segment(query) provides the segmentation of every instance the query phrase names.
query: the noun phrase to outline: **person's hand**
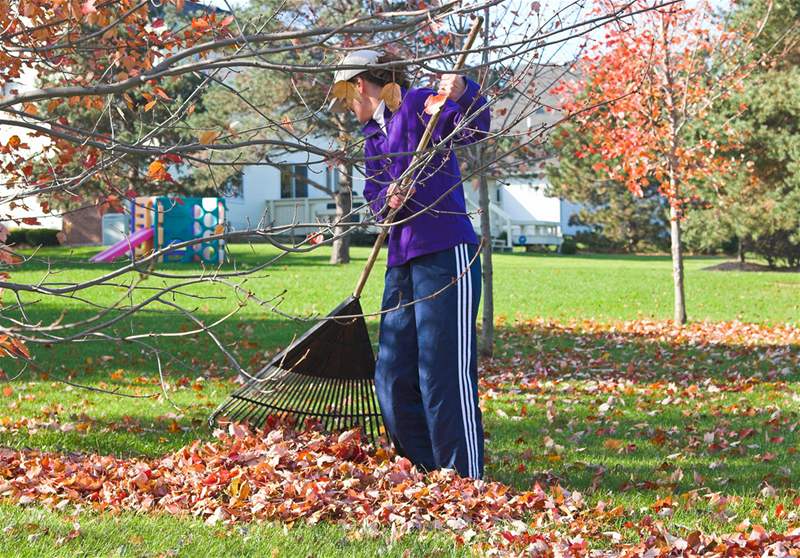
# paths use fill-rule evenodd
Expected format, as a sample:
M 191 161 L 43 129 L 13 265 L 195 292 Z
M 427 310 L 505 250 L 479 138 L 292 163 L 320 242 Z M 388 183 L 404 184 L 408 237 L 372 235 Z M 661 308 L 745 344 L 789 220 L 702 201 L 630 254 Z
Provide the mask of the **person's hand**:
M 389 187 L 387 191 L 388 204 L 391 209 L 397 209 L 402 205 L 406 198 L 406 191 L 397 184 L 393 182 Z M 412 185 L 408 193 L 408 197 L 412 196 L 415 193 L 415 189 Z
M 439 84 L 438 93 L 447 96 L 447 98 L 453 101 L 457 101 L 464 93 L 466 89 L 466 85 L 464 77 L 458 74 L 443 74 Z

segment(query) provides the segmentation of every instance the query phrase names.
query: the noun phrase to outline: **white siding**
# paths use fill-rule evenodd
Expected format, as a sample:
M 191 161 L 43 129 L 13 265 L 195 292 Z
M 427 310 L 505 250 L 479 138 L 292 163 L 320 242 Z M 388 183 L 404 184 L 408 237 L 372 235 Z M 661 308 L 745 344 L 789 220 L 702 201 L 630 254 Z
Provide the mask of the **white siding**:
M 242 197 L 226 197 L 227 215 L 228 222 L 233 229 L 240 230 L 256 227 L 263 216 L 266 208 L 265 199 L 280 199 L 280 172 L 275 167 L 267 166 L 247 166 L 243 172 Z
M 255 227 L 263 216 L 267 207 L 267 200 L 281 200 L 281 185 L 280 171 L 277 167 L 266 165 L 251 165 L 245 167 L 243 171 L 243 178 L 242 195 L 238 197 L 225 197 L 228 210 L 228 221 L 233 229 L 240 230 Z M 308 179 L 326 185 L 326 178 L 327 166 L 323 163 L 316 163 L 308 166 Z M 308 162 L 308 156 L 301 153 L 285 155 L 280 159 L 280 163 L 291 164 L 304 164 Z M 308 198 L 312 200 L 329 199 L 327 193 L 308 185 Z M 298 198 L 298 203 L 305 203 L 302 198 Z
M 512 179 L 502 187 L 501 198 L 501 207 L 515 220 L 527 220 L 561 222 L 561 199 L 545 196 L 545 182 L 541 180 Z
M 31 227 L 22 223 L 18 224 L 6 220 L 6 216 L 18 219 L 26 217 L 37 217 L 43 227 L 57 229 L 62 229 L 62 221 L 61 216 L 43 215 L 37 197 L 32 196 L 22 200 L 17 200 L 17 204 L 24 204 L 28 208 L 20 207 L 11 208 L 7 206 L 0 207 L 0 219 L 10 228 Z M 49 139 L 45 137 L 30 137 L 29 132 L 26 128 L 11 125 L 0 125 L 0 141 L 5 145 L 13 135 L 17 135 L 22 141 L 30 146 L 28 150 L 22 151 L 23 156 L 34 153 L 49 143 Z M 8 95 L 12 89 L 16 89 L 21 93 L 35 87 L 35 73 L 26 68 L 17 81 L 12 85 L 5 87 L 3 93 Z M 9 179 L 0 173 L 0 181 L 3 185 L 4 195 L 12 194 L 15 190 L 10 190 L 5 187 L 5 182 Z

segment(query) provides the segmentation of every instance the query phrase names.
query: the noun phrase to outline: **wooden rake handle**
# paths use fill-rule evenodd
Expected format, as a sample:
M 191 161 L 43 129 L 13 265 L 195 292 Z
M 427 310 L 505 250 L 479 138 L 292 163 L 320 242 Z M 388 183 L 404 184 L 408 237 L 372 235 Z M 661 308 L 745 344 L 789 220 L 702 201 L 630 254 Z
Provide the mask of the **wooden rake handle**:
M 393 221 L 398 211 L 405 205 L 401 205 L 391 210 L 383 222 L 384 226 L 378 235 L 353 293 L 353 298 L 359 298 L 367 281 L 384 242 L 389 233 L 389 226 Z M 441 113 L 441 109 L 432 115 L 420 140 L 407 171 L 400 177 L 399 181 L 402 186 L 401 191 L 409 186 L 413 179 L 412 172 L 419 160 L 423 151 L 427 148 Z M 467 56 L 477 38 L 483 23 L 483 17 L 478 16 L 473 24 L 462 52 L 454 68 L 455 72 L 462 69 L 465 64 Z M 406 194 L 406 201 L 409 195 Z

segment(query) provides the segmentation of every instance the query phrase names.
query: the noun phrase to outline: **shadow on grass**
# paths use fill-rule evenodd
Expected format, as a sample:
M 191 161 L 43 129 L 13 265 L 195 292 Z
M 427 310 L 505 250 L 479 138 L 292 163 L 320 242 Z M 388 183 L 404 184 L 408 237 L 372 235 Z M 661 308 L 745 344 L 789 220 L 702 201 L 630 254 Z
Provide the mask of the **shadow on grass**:
M 512 252 L 504 252 L 503 255 L 509 255 L 516 258 L 563 258 L 572 260 L 603 261 L 613 262 L 618 261 L 645 263 L 653 261 L 658 262 L 670 262 L 672 258 L 668 255 L 654 254 L 621 254 L 591 253 L 579 253 L 567 255 L 562 255 L 555 252 L 544 252 L 536 251 L 528 252 L 521 250 L 516 250 Z M 685 260 L 689 261 L 693 259 L 705 260 L 722 259 L 711 256 L 686 256 Z
M 655 326 L 631 332 L 591 323 L 576 327 L 549 322 L 533 322 L 498 327 L 498 359 L 482 362 L 482 388 L 487 434 L 487 477 L 527 490 L 538 479 L 589 492 L 642 492 L 685 491 L 698 486 L 717 491 L 756 494 L 766 486 L 789 487 L 800 484 L 800 472 L 794 465 L 800 419 L 794 400 L 800 375 L 800 344 L 781 340 L 781 330 L 729 331 L 710 329 L 674 342 Z M 128 456 L 155 456 L 178 448 L 194 439 L 211 437 L 203 420 L 236 387 L 229 381 L 211 379 L 196 391 L 187 383 L 172 395 L 183 410 L 177 412 L 164 400 L 126 400 L 110 395 L 71 390 L 46 378 L 28 377 L 10 384 L 14 390 L 12 416 L 47 417 L 47 406 L 64 405 L 58 421 L 90 424 L 87 429 L 64 432 L 49 429 L 0 435 L 0 444 L 68 451 L 90 451 Z M 154 359 L 132 343 L 98 343 L 53 345 L 36 352 L 40 364 L 51 362 L 53 371 L 94 387 L 159 390 Z M 230 321 L 220 327 L 220 338 L 253 370 L 310 325 L 275 319 Z M 161 340 L 158 345 L 176 356 L 165 367 L 170 383 L 185 374 L 191 383 L 198 374 L 230 379 L 234 373 L 206 336 Z M 141 314 L 120 328 L 142 332 L 163 330 L 163 316 Z M 746 345 L 747 334 L 760 332 L 773 344 Z M 369 323 L 373 341 L 377 323 Z
M 78 246 L 76 247 L 44 247 L 37 250 L 29 249 L 20 250 L 19 253 L 33 258 L 18 269 L 25 270 L 46 270 L 48 266 L 65 267 L 73 269 L 81 268 L 87 271 L 98 270 L 113 270 L 129 264 L 130 260 L 122 257 L 113 263 L 93 263 L 88 260 L 109 247 L 102 246 Z M 267 244 L 255 244 L 251 246 L 244 244 L 229 245 L 229 258 L 219 269 L 230 270 L 237 268 L 251 268 L 265 263 L 282 254 L 279 250 Z M 328 267 L 335 269 L 329 264 L 330 254 L 325 246 L 308 252 L 294 253 L 287 253 L 275 261 L 273 265 L 277 268 L 288 267 Z M 199 263 L 158 263 L 155 268 L 162 271 L 188 271 L 202 269 Z M 351 264 L 366 261 L 368 253 L 356 250 L 351 253 Z

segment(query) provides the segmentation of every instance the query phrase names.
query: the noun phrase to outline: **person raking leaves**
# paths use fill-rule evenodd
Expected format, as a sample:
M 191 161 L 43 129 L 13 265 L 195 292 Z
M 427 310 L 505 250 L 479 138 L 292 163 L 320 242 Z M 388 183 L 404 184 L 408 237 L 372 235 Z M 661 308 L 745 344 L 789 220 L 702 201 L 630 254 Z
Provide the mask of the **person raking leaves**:
M 376 394 L 387 432 L 398 454 L 425 470 L 452 468 L 464 477 L 483 478 L 484 434 L 478 400 L 476 339 L 476 321 L 481 292 L 481 277 L 477 238 L 467 213 L 458 159 L 453 148 L 481 140 L 489 130 L 490 112 L 479 84 L 458 74 L 443 74 L 436 91 L 426 88 L 412 88 L 398 58 L 371 50 L 358 50 L 343 58 L 334 77 L 332 111 L 351 111 L 362 125 L 365 139 L 365 198 L 379 221 L 396 209 L 390 231 L 375 377 Z M 431 138 L 431 156 L 417 172 L 409 191 L 402 191 L 399 179 L 410 165 L 431 113 L 441 111 Z

